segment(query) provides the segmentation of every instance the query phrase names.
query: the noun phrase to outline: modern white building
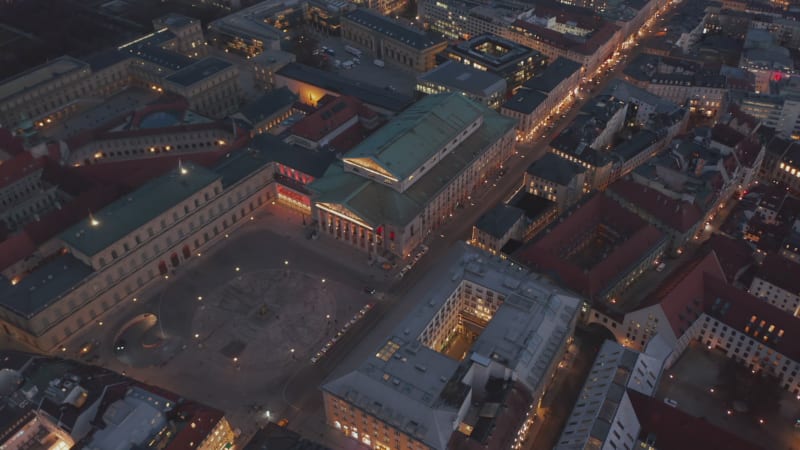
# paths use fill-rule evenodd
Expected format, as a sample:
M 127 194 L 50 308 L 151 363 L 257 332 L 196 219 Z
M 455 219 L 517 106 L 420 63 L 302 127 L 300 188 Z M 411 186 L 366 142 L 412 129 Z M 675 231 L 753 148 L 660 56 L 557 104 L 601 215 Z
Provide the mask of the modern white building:
M 647 396 L 654 396 L 659 381 L 663 364 L 663 353 L 655 356 L 639 352 L 626 348 L 614 341 L 605 341 L 597 356 L 554 450 L 587 449 L 634 449 L 640 430 L 640 424 L 628 394 L 629 389 Z
M 328 425 L 371 448 L 380 450 L 465 448 L 469 445 L 479 445 L 485 448 L 510 448 L 525 438 L 525 431 L 537 412 L 535 408 L 554 374 L 571 337 L 581 300 L 565 293 L 537 274 L 460 242 L 408 293 L 408 300 L 420 302 L 375 352 L 355 370 L 329 382 L 322 387 Z

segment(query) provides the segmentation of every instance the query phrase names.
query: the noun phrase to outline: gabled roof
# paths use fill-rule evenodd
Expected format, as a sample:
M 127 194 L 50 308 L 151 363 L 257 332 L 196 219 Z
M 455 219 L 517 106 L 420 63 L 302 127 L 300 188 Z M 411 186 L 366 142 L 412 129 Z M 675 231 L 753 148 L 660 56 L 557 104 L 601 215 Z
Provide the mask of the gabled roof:
M 765 258 L 757 272 L 756 276 L 776 286 L 789 292 L 793 295 L 800 295 L 800 265 L 771 251 Z
M 754 263 L 754 254 L 755 250 L 745 241 L 741 239 L 735 239 L 719 234 L 714 234 L 702 245 L 715 253 L 729 283 L 733 283 L 749 267 Z
M 344 160 L 369 159 L 399 180 L 404 180 L 461 133 L 472 123 L 480 119 L 484 112 L 481 107 L 458 93 L 431 95 L 425 97 L 401 113 L 346 154 Z
M 704 276 L 708 274 L 719 279 L 724 280 L 725 275 L 714 252 L 709 252 L 705 256 L 696 258 L 676 273 L 671 274 L 640 307 L 644 307 L 659 304 L 663 311 L 673 331 L 678 338 L 682 335 L 702 312 L 703 302 Z
M 736 330 L 747 335 L 768 347 L 772 348 L 795 361 L 800 360 L 800 318 L 794 316 L 790 313 L 768 303 L 744 291 L 738 289 L 728 284 L 722 279 L 704 273 L 704 297 L 703 312 Z

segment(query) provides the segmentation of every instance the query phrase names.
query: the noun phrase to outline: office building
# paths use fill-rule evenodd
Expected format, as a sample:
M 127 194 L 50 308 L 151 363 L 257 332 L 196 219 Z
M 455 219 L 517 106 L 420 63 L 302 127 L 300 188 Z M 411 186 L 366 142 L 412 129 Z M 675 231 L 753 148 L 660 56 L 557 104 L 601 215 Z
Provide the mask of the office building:
M 553 109 L 563 101 L 573 95 L 573 90 L 577 89 L 583 72 L 580 64 L 559 56 L 540 73 L 523 84 L 522 88 L 517 91 L 515 95 L 506 101 L 502 106 L 501 112 L 505 115 L 518 119 L 517 129 L 522 133 L 527 133 L 537 125 L 546 117 L 551 114 Z
M 460 242 L 408 294 L 419 303 L 365 362 L 356 369 L 325 384 L 322 388 L 327 423 L 334 429 L 375 449 L 425 448 L 430 449 L 465 448 L 509 448 L 525 439 L 527 427 L 534 419 L 540 399 L 557 368 L 571 337 L 581 299 L 565 294 L 538 275 Z
M 518 87 L 543 70 L 547 62 L 547 58 L 537 51 L 525 46 L 501 37 L 490 34 L 482 34 L 452 45 L 439 55 L 440 60 L 450 60 L 499 76 L 506 80 L 508 92 L 515 92 Z
M 451 92 L 458 92 L 477 102 L 485 105 L 495 110 L 499 109 L 500 103 L 504 100 L 507 89 L 506 80 L 494 74 L 452 61 L 446 61 L 435 68 L 417 77 L 416 90 L 424 94 L 437 94 Z

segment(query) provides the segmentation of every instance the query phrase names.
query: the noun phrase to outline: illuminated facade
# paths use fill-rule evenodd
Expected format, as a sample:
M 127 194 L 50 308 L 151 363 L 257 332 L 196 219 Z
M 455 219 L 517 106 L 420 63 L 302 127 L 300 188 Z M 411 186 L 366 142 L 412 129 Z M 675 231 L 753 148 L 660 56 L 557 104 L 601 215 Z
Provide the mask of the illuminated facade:
M 675 279 L 670 290 L 660 297 L 643 304 L 640 309 L 627 313 L 624 317 L 612 318 L 593 310 L 588 322 L 600 323 L 609 328 L 624 346 L 640 350 L 658 335 L 671 351 L 664 367 L 671 367 L 691 342 L 696 341 L 710 350 L 716 350 L 754 371 L 763 371 L 776 377 L 783 389 L 800 395 L 800 354 L 791 338 L 797 330 L 800 320 L 791 313 L 769 304 L 763 300 L 727 284 L 724 280 L 724 274 L 715 253 L 711 253 L 689 264 L 688 268 Z
M 321 233 L 349 243 L 372 257 L 386 255 L 406 256 L 425 239 L 428 234 L 446 222 L 457 206 L 463 203 L 497 171 L 513 151 L 513 121 L 467 99 L 458 93 L 427 96 L 396 117 L 342 157 L 342 163 L 331 166 L 324 176 L 310 186 L 315 193 L 314 217 Z
M 395 66 L 419 72 L 426 72 L 436 66 L 436 55 L 447 47 L 447 42 L 439 35 L 415 29 L 392 19 L 365 9 L 359 9 L 342 16 L 342 38 L 347 42 L 364 49 L 372 56 Z
M 56 351 L 65 340 L 86 327 L 95 325 L 124 301 L 129 301 L 143 288 L 156 280 L 166 277 L 183 262 L 195 256 L 245 222 L 250 213 L 273 196 L 273 165 L 243 151 L 234 158 L 229 158 L 213 171 L 187 164 L 146 184 L 63 232 L 59 238 L 66 253 L 34 270 L 21 279 L 0 284 L 0 324 L 7 335 L 41 351 Z M 221 180 L 229 171 L 238 175 Z
M 573 332 L 580 300 L 562 293 L 537 275 L 461 242 L 408 294 L 411 299 L 423 299 L 416 308 L 359 368 L 322 386 L 327 424 L 373 449 L 427 449 L 466 448 L 472 444 L 488 448 L 517 448 L 526 435 L 528 420 L 535 416 L 540 399 L 556 372 Z M 497 400 L 507 406 L 491 418 L 478 413 L 488 404 Z M 496 427 L 514 432 L 478 432 Z

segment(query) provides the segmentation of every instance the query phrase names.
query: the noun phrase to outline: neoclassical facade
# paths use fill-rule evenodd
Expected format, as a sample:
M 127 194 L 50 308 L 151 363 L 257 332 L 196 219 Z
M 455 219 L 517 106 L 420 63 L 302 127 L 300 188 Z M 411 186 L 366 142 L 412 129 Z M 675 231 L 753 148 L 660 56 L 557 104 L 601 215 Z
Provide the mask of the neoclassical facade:
M 311 188 L 316 193 L 313 214 L 320 232 L 348 243 L 371 256 L 407 256 L 427 235 L 447 221 L 458 205 L 462 204 L 494 174 L 501 169 L 503 162 L 513 153 L 514 133 L 514 120 L 503 116 L 457 93 L 427 96 L 402 113 L 343 156 L 341 163 L 332 165 L 322 178 L 312 183 Z

